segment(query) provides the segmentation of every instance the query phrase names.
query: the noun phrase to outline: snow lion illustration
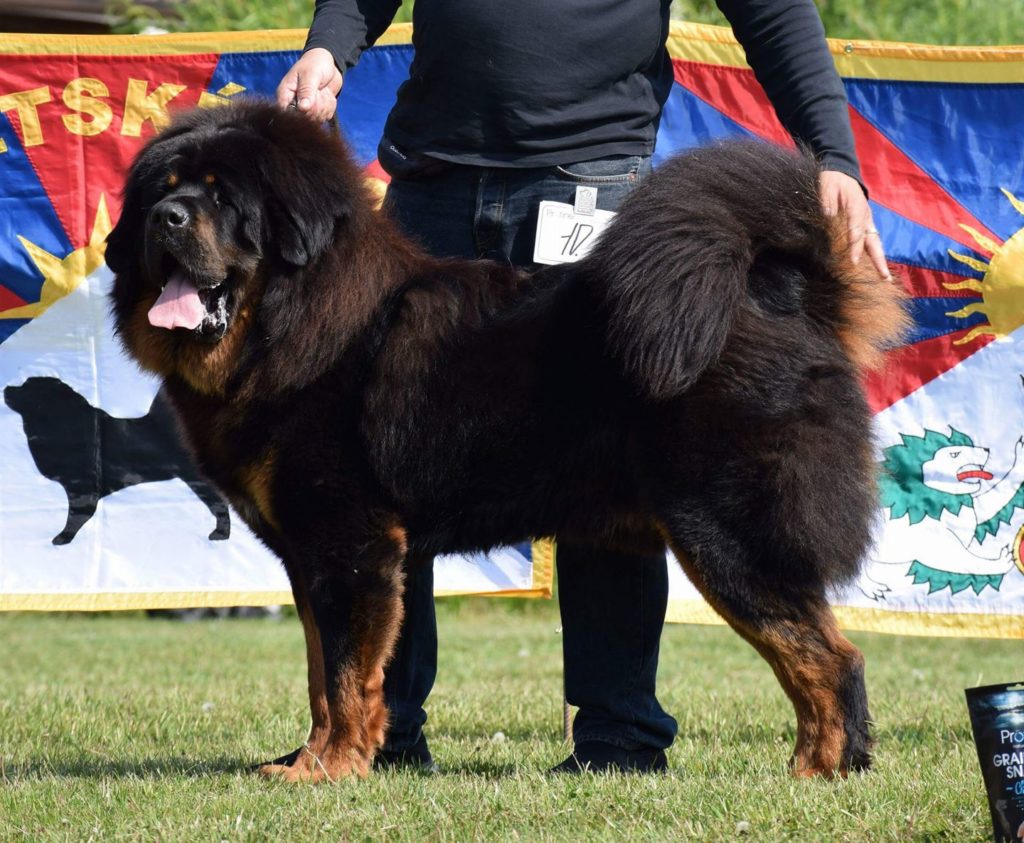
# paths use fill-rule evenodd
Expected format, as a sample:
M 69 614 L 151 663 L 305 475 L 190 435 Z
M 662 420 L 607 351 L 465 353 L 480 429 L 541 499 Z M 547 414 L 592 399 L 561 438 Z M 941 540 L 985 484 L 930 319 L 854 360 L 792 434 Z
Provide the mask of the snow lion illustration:
M 950 434 L 925 429 L 923 436 L 901 434 L 901 443 L 885 449 L 879 481 L 881 506 L 888 511 L 883 540 L 876 546 L 858 586 L 871 599 L 882 600 L 896 582 L 912 576 L 914 585 L 927 585 L 929 594 L 947 588 L 954 594 L 970 589 L 979 596 L 986 587 L 999 590 L 1004 576 L 1015 566 L 1012 547 L 987 541 L 1024 506 L 1024 462 L 1021 458 L 1024 436 L 1015 441 L 1013 466 L 998 480 L 986 469 L 991 449 L 977 446 L 969 436 L 950 427 Z

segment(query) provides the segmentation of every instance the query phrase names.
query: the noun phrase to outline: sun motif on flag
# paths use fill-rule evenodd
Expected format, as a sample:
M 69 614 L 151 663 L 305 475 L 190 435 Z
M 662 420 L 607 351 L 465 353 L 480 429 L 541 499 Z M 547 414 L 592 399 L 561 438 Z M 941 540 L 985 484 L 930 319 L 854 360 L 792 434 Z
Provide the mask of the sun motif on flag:
M 71 252 L 62 259 L 19 235 L 18 239 L 43 277 L 39 301 L 0 311 L 0 319 L 31 319 L 39 316 L 57 301 L 75 290 L 80 283 L 103 264 L 107 236 L 113 228 L 105 198 L 101 195 L 88 244 Z
M 958 310 L 946 313 L 949 317 L 964 318 L 976 313 L 984 314 L 989 322 L 976 325 L 964 336 L 954 341 L 956 345 L 966 344 L 981 335 L 996 337 L 1007 336 L 1024 324 L 1024 228 L 1020 229 L 1005 242 L 999 243 L 966 224 L 960 224 L 960 228 L 967 232 L 983 251 L 992 255 L 987 262 L 949 249 L 948 253 L 954 259 L 983 274 L 981 279 L 968 278 L 961 282 L 945 283 L 944 288 L 951 290 L 969 290 L 982 295 L 982 302 L 973 302 Z M 1002 187 L 1002 192 L 1017 211 L 1024 216 L 1024 202 Z

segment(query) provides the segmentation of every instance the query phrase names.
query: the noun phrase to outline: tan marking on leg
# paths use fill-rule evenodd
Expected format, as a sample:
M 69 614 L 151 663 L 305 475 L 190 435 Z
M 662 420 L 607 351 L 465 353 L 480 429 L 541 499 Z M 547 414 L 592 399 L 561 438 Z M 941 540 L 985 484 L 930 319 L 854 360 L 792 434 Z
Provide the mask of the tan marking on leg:
M 761 628 L 755 628 L 737 619 L 716 597 L 689 556 L 669 541 L 674 553 L 689 578 L 716 612 L 768 662 L 792 704 L 797 717 L 797 740 L 790 764 L 793 774 L 799 777 L 820 775 L 830 779 L 837 773 L 844 777 L 849 773 L 843 766 L 843 756 L 846 745 L 844 714 L 838 691 L 838 682 L 854 666 L 864 664 L 861 654 L 839 631 L 829 607 L 824 603 L 805 619 L 778 621 Z
M 789 764 L 794 775 L 802 777 L 820 775 L 830 779 L 835 773 L 845 777 L 848 773 L 842 762 L 846 739 L 843 711 L 837 688 L 838 681 L 849 669 L 849 663 L 860 658 L 860 654 L 836 629 L 830 611 L 825 607 L 817 622 L 786 622 L 760 630 L 746 630 L 747 640 L 756 640 L 756 647 L 768 661 L 793 704 L 798 716 L 797 742 Z
M 276 461 L 276 451 L 272 448 L 260 461 L 248 466 L 240 471 L 240 481 L 262 518 L 275 529 L 280 529 L 280 525 L 276 518 L 273 510 L 271 489 L 273 480 Z
M 300 753 L 300 759 L 291 767 L 266 771 L 268 775 L 278 776 L 290 781 L 334 781 L 353 775 L 364 777 L 369 773 L 374 756 L 385 739 L 388 715 L 383 694 L 384 668 L 394 649 L 402 619 L 402 575 L 399 535 L 391 528 L 382 534 L 393 554 L 391 571 L 381 575 L 393 577 L 394 593 L 382 599 L 368 599 L 354 610 L 350 630 L 354 640 L 353 651 L 335 681 L 336 693 L 324 694 L 330 728 L 326 741 L 310 746 L 310 753 Z M 331 677 L 324 676 L 325 692 Z M 311 701 L 314 696 L 311 682 Z
M 307 605 L 301 615 L 306 639 L 308 686 L 311 717 L 311 728 L 306 744 L 315 752 L 319 752 L 328 739 L 330 732 L 330 714 L 327 701 L 325 676 L 321 637 L 311 610 Z
M 266 765 L 260 769 L 260 774 L 293 782 L 333 782 L 354 775 L 365 777 L 370 769 L 362 733 L 364 720 L 362 687 L 354 667 L 347 667 L 339 682 L 336 704 L 331 706 L 325 695 L 331 727 L 325 739 L 309 743 L 301 749 L 293 765 Z
M 367 740 L 370 750 L 375 754 L 384 744 L 389 723 L 389 713 L 384 701 L 383 685 L 384 681 L 384 669 L 378 665 L 367 680 L 364 686 L 364 694 L 367 706 Z
M 307 771 L 316 766 L 316 761 L 328 741 L 331 729 L 329 708 L 327 700 L 325 673 L 321 638 L 313 613 L 303 593 L 295 595 L 304 632 L 307 662 L 308 693 L 311 717 L 310 731 L 304 746 L 291 764 L 267 764 L 260 767 L 259 772 L 266 777 L 282 777 L 290 767 L 299 767 Z M 293 590 L 298 591 L 303 587 L 300 583 L 293 583 Z

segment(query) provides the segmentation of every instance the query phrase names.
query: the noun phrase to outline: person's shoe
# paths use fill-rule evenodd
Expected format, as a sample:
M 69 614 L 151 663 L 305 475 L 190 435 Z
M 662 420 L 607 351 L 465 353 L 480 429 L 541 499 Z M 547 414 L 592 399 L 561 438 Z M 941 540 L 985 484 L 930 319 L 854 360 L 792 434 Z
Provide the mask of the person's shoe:
M 374 770 L 406 770 L 431 774 L 439 773 L 440 769 L 433 760 L 425 738 L 422 734 L 419 741 L 411 747 L 403 750 L 391 750 L 383 749 L 379 751 L 374 759 Z
M 577 775 L 587 772 L 598 773 L 617 772 L 637 774 L 663 774 L 669 770 L 665 751 L 652 749 L 625 750 L 610 744 L 599 741 L 586 741 L 577 744 L 572 754 L 562 762 L 549 770 L 549 773 L 557 775 Z

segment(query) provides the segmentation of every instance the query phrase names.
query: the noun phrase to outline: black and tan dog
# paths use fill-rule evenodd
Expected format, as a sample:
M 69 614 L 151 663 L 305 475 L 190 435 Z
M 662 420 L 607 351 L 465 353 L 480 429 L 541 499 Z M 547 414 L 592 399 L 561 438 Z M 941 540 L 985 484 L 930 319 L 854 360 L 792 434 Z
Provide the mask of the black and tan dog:
M 795 707 L 799 726 L 791 767 L 798 775 L 843 773 L 868 766 L 870 744 L 862 656 L 837 630 L 825 590 L 854 576 L 866 546 L 875 494 L 869 415 L 858 379 L 905 322 L 898 289 L 848 265 L 819 208 L 815 162 L 759 143 L 699 150 L 666 164 L 629 200 L 593 252 L 578 264 L 526 274 L 495 263 L 433 259 L 402 237 L 373 206 L 358 169 L 340 142 L 299 114 L 251 103 L 183 115 L 142 151 L 128 177 L 124 211 L 108 245 L 117 329 L 126 348 L 143 367 L 162 376 L 199 463 L 284 564 L 306 633 L 312 729 L 305 749 L 261 768 L 268 775 L 314 780 L 366 773 L 387 727 L 381 680 L 399 626 L 405 557 L 472 551 L 539 535 L 648 550 L 670 546 L 710 604 L 767 659 Z

